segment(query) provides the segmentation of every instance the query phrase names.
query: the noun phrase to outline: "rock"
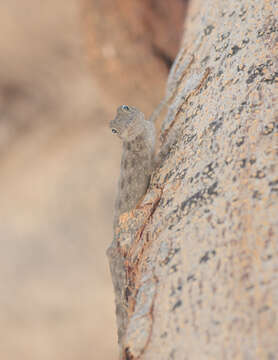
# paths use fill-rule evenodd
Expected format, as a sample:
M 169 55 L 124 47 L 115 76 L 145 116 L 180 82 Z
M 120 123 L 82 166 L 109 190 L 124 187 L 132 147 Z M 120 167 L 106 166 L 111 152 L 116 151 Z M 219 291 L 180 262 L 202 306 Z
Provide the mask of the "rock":
M 248 3 L 241 0 L 236 3 L 225 0 L 216 4 L 211 0 L 207 2 L 196 1 L 189 7 L 183 43 L 176 61 L 175 72 L 171 74 L 172 80 L 178 72 L 182 79 L 162 128 L 166 137 L 174 131 L 177 135 L 176 143 L 161 166 L 154 174 L 147 197 L 156 189 L 160 191 L 159 197 L 148 202 L 151 210 L 140 227 L 129 227 L 128 257 L 119 251 L 118 255 L 129 266 L 125 268 L 125 286 L 129 283 L 129 295 L 122 304 L 126 309 L 125 329 L 120 339 L 120 352 L 123 359 L 265 359 L 274 359 L 278 351 L 277 335 L 278 331 L 277 313 L 278 307 L 277 249 L 278 227 L 278 147 L 277 58 L 274 50 L 277 45 L 277 5 L 275 1 Z M 116 243 L 121 244 L 121 235 L 136 214 L 130 212 L 120 225 Z

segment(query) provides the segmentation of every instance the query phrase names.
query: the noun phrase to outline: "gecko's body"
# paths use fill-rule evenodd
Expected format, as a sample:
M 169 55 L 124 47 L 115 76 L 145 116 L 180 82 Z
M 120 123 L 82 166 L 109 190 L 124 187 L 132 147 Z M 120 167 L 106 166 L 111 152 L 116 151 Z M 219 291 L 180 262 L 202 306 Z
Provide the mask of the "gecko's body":
M 110 121 L 110 127 L 112 128 L 112 132 L 117 134 L 123 142 L 123 150 L 121 164 L 120 177 L 118 186 L 118 190 L 115 207 L 115 219 L 114 224 L 116 224 L 120 215 L 135 208 L 138 203 L 146 192 L 154 166 L 155 136 L 155 128 L 153 123 L 145 119 L 144 114 L 134 107 L 125 105 L 121 105 L 117 110 L 117 114 L 114 120 Z

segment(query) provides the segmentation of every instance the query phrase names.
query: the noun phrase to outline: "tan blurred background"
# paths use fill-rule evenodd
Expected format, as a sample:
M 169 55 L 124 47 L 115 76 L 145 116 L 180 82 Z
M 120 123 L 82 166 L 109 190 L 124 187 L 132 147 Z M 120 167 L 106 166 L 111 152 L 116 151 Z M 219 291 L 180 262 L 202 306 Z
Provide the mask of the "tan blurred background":
M 107 126 L 119 103 L 131 103 L 149 114 L 162 97 L 167 72 L 178 48 L 184 15 L 185 1 L 175 0 L 170 5 L 165 1 L 59 0 L 27 1 L 9 0 L 0 4 L 0 201 L 0 359 L 11 360 L 117 359 L 117 351 L 113 293 L 105 251 L 112 238 L 113 204 L 118 174 L 121 148 L 119 142 L 111 134 Z

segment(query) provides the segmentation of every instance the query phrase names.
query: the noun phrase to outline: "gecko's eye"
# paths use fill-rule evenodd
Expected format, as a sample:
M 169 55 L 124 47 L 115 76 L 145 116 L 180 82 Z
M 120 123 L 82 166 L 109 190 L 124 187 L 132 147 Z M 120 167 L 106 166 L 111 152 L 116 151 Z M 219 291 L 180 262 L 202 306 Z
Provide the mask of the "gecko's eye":
M 116 134 L 118 131 L 114 128 L 112 128 L 112 133 Z
M 129 106 L 125 105 L 122 105 L 122 109 L 126 111 L 129 111 L 130 110 Z

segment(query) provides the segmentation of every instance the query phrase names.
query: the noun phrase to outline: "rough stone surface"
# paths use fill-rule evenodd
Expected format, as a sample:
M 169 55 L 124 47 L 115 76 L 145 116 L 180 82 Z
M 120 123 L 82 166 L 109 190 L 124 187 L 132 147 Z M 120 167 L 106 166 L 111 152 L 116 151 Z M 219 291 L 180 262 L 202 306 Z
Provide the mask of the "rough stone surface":
M 172 77 L 179 72 L 183 77 L 162 128 L 165 138 L 173 132 L 177 135 L 177 141 L 163 164 L 152 177 L 149 191 L 139 209 L 122 215 L 113 243 L 115 256 L 120 256 L 122 261 L 120 290 L 116 299 L 124 311 L 120 340 L 121 358 L 126 359 L 222 359 L 276 359 L 278 352 L 277 336 L 278 332 L 278 264 L 277 260 L 278 218 L 278 110 L 277 94 L 278 62 L 277 56 L 278 26 L 278 1 L 211 1 L 194 1 L 189 9 L 184 40 Z

